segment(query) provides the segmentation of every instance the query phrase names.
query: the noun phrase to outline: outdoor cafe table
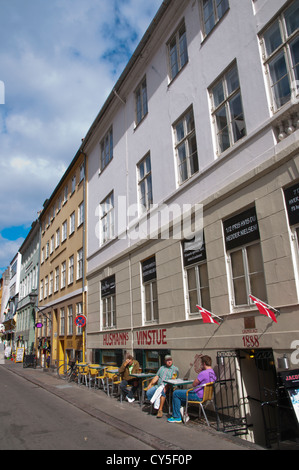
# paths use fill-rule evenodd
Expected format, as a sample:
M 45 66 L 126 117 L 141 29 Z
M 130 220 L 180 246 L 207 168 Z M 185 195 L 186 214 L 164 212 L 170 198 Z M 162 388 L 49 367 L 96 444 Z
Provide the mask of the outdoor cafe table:
M 142 381 L 148 378 L 154 377 L 157 374 L 153 373 L 138 373 L 134 374 L 131 374 L 131 375 L 139 380 L 139 388 L 138 393 L 139 397 L 140 407 L 143 403 L 143 394 L 142 385 Z
M 172 399 L 173 387 L 183 387 L 184 385 L 188 385 L 193 384 L 194 380 L 186 380 L 178 378 L 174 379 L 170 379 L 165 381 L 165 383 L 171 386 L 171 388 L 169 396 L 169 413 L 171 413 L 171 405 Z
M 89 365 L 89 385 L 90 383 L 90 369 L 94 369 L 99 371 L 103 370 L 108 366 L 103 366 L 95 364 L 91 364 L 93 365 Z

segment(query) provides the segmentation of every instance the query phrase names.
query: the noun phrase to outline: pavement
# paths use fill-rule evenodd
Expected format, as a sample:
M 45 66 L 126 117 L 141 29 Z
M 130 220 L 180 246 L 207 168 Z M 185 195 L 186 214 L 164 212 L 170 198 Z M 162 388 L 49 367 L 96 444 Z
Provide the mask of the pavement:
M 153 449 L 165 451 L 176 451 L 180 452 L 200 450 L 266 450 L 261 447 L 238 437 L 230 435 L 216 429 L 216 423 L 211 422 L 211 427 L 192 418 L 187 424 L 177 423 L 172 424 L 167 422 L 167 414 L 158 419 L 154 414 L 149 414 L 149 407 L 145 405 L 141 407 L 138 401 L 129 404 L 125 399 L 122 403 L 117 398 L 107 396 L 103 390 L 95 389 L 73 383 L 68 383 L 63 380 L 59 379 L 57 375 L 49 370 L 45 370 L 39 367 L 35 368 L 23 368 L 23 363 L 16 363 L 6 360 L 4 364 L 0 366 L 53 394 L 89 415 L 118 429 L 153 447 Z

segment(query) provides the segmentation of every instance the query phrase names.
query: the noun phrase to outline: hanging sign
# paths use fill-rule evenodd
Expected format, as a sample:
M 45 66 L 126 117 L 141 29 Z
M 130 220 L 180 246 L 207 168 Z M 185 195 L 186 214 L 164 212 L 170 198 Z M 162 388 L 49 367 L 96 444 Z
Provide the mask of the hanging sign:
M 84 327 L 86 324 L 86 317 L 83 315 L 79 315 L 75 318 L 75 322 L 76 326 L 80 327 Z
M 36 323 L 35 326 L 37 328 L 42 328 L 43 327 L 43 323 Z

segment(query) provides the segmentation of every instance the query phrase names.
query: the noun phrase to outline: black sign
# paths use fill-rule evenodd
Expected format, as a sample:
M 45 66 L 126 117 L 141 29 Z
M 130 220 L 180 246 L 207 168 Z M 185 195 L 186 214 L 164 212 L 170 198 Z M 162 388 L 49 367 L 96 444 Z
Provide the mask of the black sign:
M 289 222 L 290 225 L 294 225 L 298 223 L 299 223 L 299 182 L 291 187 L 284 190 L 286 205 L 288 214 Z
M 116 294 L 115 293 L 115 275 L 112 275 L 101 282 L 101 296 L 102 298 Z
M 296 370 L 281 371 L 279 374 L 281 377 L 283 384 L 285 387 L 286 388 L 299 388 L 299 369 L 294 369 Z
M 204 235 L 201 239 L 201 237 L 197 239 L 196 237 L 189 241 L 184 241 L 183 244 L 183 251 L 184 267 L 189 266 L 193 264 L 201 262 L 206 260 L 206 251 L 204 239 Z
M 156 279 L 156 267 L 155 256 L 152 256 L 152 257 L 142 262 L 142 269 L 143 283 L 147 282 L 151 280 Z
M 230 250 L 243 245 L 247 244 L 260 238 L 259 230 L 256 212 L 255 207 L 253 207 L 223 222 L 225 239 L 226 249 Z

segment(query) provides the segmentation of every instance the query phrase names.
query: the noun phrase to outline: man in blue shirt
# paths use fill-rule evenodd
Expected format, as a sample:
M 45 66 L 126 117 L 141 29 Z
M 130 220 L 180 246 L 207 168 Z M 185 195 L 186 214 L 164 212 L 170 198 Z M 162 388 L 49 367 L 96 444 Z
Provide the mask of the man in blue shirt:
M 157 418 L 161 418 L 163 415 L 163 406 L 165 402 L 166 398 L 166 386 L 165 381 L 171 379 L 175 376 L 177 377 L 179 372 L 178 368 L 173 365 L 173 361 L 171 355 L 166 355 L 164 359 L 165 361 L 165 366 L 161 366 L 158 371 L 156 376 L 153 377 L 148 386 L 146 394 L 148 399 L 151 400 L 160 385 L 164 385 L 161 395 L 160 399 L 160 403 L 157 415 Z

